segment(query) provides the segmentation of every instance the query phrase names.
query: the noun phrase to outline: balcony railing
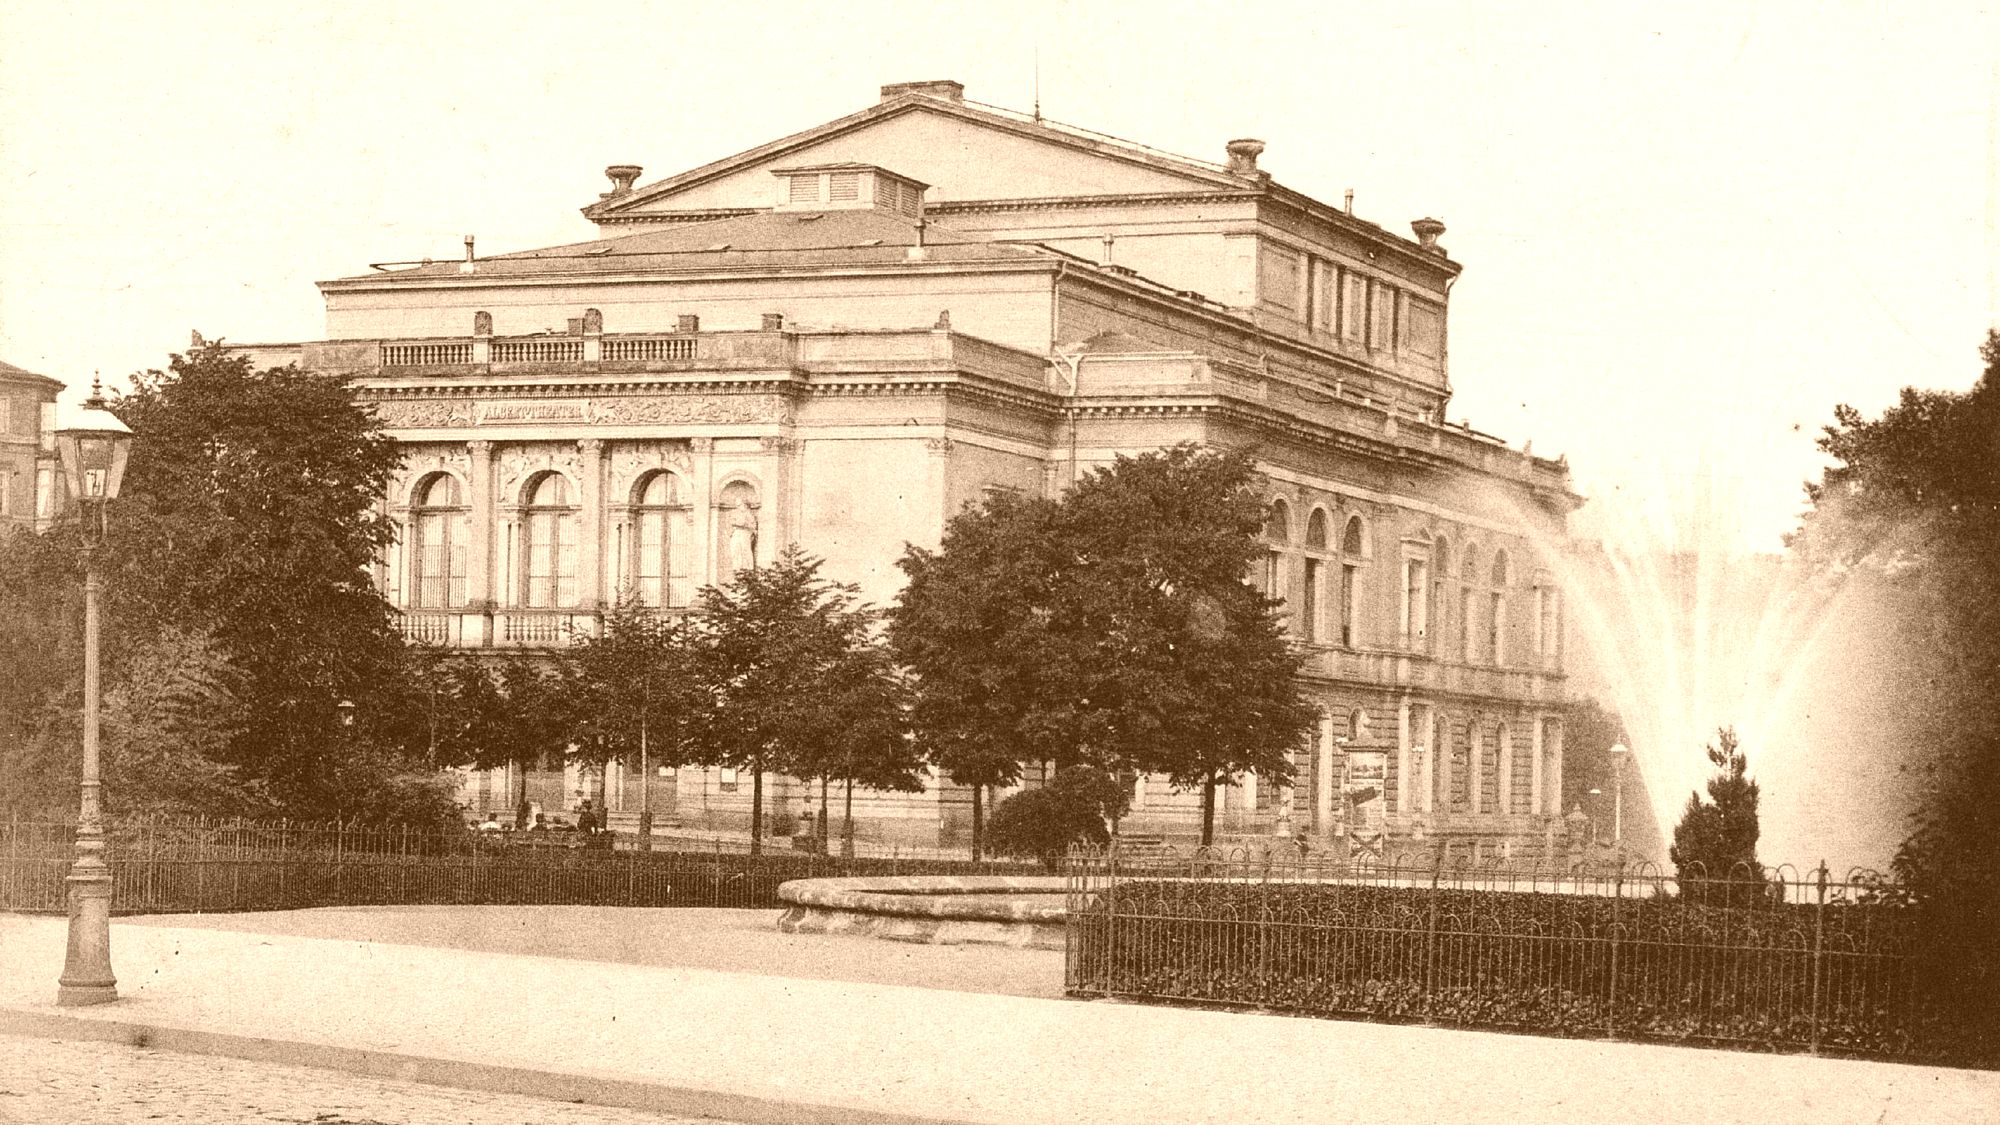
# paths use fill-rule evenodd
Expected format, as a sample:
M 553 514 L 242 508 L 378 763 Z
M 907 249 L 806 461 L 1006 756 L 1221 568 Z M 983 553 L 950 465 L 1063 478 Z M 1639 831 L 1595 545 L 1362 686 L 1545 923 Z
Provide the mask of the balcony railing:
M 605 339 L 602 345 L 602 359 L 609 361 L 638 361 L 691 360 L 697 358 L 697 340 L 691 336 L 627 339 Z
M 494 341 L 491 346 L 491 358 L 494 363 L 580 363 L 584 357 L 583 341 L 579 339 L 541 339 L 537 340 L 512 340 Z
M 385 367 L 398 367 L 467 364 L 472 362 L 472 346 L 469 342 L 459 343 L 434 343 L 382 344 L 381 349 L 381 365 Z

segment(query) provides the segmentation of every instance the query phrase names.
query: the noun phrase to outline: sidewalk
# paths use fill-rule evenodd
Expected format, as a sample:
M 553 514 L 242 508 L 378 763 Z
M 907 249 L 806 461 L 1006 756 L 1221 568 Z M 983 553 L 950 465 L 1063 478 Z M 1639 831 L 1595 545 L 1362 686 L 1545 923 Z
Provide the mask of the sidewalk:
M 64 948 L 64 919 L 0 914 L 0 1032 L 149 1042 L 159 1048 L 311 1065 L 479 1089 L 757 1122 L 900 1123 L 1255 1122 L 1259 1125 L 1456 1121 L 1940 1122 L 1993 1120 L 2000 1103 L 2000 1074 L 1958 1070 L 958 992 L 903 986 L 137 923 L 114 923 L 113 956 L 122 1000 L 99 1008 L 59 1009 L 52 1004 Z

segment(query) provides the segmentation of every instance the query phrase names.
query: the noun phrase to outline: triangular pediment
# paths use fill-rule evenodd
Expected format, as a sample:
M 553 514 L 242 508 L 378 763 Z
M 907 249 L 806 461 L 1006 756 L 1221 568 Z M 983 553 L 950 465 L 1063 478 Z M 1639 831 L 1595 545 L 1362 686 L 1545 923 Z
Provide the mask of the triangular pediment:
M 609 197 L 585 209 L 588 219 L 611 223 L 771 207 L 778 196 L 775 172 L 804 165 L 869 164 L 927 184 L 926 203 L 984 200 L 1149 195 L 1255 190 L 1260 182 L 1231 174 L 1220 167 L 936 97 L 913 94 L 895 98 L 863 111 L 676 176 Z

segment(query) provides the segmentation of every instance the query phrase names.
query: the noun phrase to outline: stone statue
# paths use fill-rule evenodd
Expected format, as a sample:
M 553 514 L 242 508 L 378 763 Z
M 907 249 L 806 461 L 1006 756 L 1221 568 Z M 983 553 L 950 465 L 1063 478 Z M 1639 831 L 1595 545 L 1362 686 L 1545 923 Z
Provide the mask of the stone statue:
M 756 550 L 757 546 L 758 524 L 756 510 L 747 499 L 739 498 L 731 508 L 727 520 L 727 550 L 726 559 L 731 577 L 743 570 L 756 568 L 757 563 Z

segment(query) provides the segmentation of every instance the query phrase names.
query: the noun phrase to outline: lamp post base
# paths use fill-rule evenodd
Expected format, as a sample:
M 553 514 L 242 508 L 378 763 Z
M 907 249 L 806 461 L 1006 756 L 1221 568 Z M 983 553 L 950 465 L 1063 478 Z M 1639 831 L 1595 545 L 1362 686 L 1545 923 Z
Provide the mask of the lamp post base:
M 112 886 L 110 875 L 70 875 L 70 910 L 65 967 L 60 978 L 57 1002 L 60 1006 L 83 1006 L 110 1002 L 117 999 L 116 983 L 111 966 L 109 950 L 109 931 Z

